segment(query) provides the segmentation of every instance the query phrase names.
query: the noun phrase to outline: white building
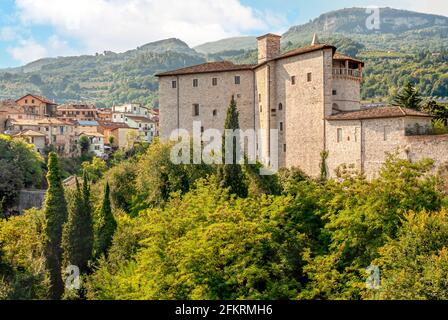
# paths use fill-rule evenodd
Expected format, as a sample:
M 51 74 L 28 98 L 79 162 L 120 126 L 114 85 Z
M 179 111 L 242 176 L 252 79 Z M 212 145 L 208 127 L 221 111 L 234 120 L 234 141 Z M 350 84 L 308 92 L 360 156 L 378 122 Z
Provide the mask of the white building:
M 113 107 L 112 122 L 117 123 L 122 123 L 126 124 L 131 128 L 138 129 L 138 137 L 135 137 L 142 142 L 151 143 L 156 135 L 157 133 L 157 126 L 156 121 L 152 119 L 153 115 L 148 108 L 142 106 L 137 104 L 127 104 L 129 105 L 117 106 Z
M 89 151 L 95 153 L 96 157 L 100 157 L 104 156 L 105 152 L 104 141 L 104 135 L 100 133 L 96 132 L 80 132 L 78 135 L 78 142 L 81 136 L 85 136 L 89 138 L 90 142 L 90 144 Z

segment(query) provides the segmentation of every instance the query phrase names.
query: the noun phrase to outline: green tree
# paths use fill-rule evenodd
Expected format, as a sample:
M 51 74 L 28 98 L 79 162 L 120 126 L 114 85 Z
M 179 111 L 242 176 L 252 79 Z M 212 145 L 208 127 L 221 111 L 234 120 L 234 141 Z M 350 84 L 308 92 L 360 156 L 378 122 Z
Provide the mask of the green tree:
M 409 81 L 406 85 L 397 95 L 394 99 L 394 103 L 402 107 L 411 108 L 409 109 L 419 110 L 421 105 L 422 99 L 419 92 L 418 91 L 415 87 L 413 83 Z
M 49 154 L 47 179 L 48 183 L 48 188 L 46 193 L 44 210 L 46 221 L 46 234 L 47 238 L 46 245 L 46 255 L 47 267 L 50 273 L 51 287 L 51 294 L 53 299 L 60 299 L 64 291 L 64 286 L 61 273 L 62 261 L 62 253 L 61 244 L 63 227 L 67 220 L 67 205 L 63 187 L 59 163 L 57 156 L 53 151 Z
M 76 179 L 76 192 L 71 200 L 68 220 L 64 227 L 62 246 L 64 253 L 64 263 L 66 266 L 70 265 L 74 265 L 78 267 L 82 273 L 88 272 L 88 262 L 92 259 L 93 245 L 93 229 L 92 206 L 90 198 L 90 188 L 87 173 L 84 171 L 82 189 Z
M 104 195 L 101 207 L 97 216 L 96 226 L 95 245 L 95 254 L 97 257 L 103 254 L 107 255 L 107 252 L 112 243 L 113 236 L 117 228 L 117 223 L 112 212 L 110 200 L 110 187 L 107 181 L 104 191 Z
M 237 163 L 240 155 L 237 154 L 237 146 L 240 142 L 238 138 L 234 137 L 231 142 L 226 139 L 226 133 L 224 133 L 223 140 L 223 147 L 222 151 L 224 164 L 220 165 L 219 164 L 217 176 L 218 177 L 217 182 L 220 187 L 229 188 L 231 194 L 234 194 L 240 197 L 246 197 L 248 194 L 248 188 L 245 176 L 241 164 Z M 236 102 L 233 95 L 227 113 L 224 129 L 227 130 L 239 130 L 239 115 Z M 233 163 L 227 164 L 225 159 L 231 157 Z M 231 145 L 226 145 L 228 141 Z
M 448 294 L 448 214 L 445 209 L 434 213 L 425 212 L 410 212 L 405 215 L 403 226 L 399 229 L 398 237 L 387 242 L 385 246 L 379 249 L 380 257 L 371 264 L 379 266 L 381 274 L 381 289 L 379 293 L 379 299 L 422 300 L 448 300 Z M 374 293 L 367 293 L 366 298 L 374 298 Z
M 93 182 L 94 183 L 101 179 L 104 174 L 107 170 L 107 166 L 106 162 L 102 159 L 97 157 L 94 157 L 91 162 L 86 161 L 81 164 L 82 168 L 84 172 L 88 175 L 89 180 Z
M 90 146 L 90 141 L 88 137 L 84 135 L 82 135 L 79 140 L 79 143 L 82 156 L 83 155 L 87 154 L 89 150 Z

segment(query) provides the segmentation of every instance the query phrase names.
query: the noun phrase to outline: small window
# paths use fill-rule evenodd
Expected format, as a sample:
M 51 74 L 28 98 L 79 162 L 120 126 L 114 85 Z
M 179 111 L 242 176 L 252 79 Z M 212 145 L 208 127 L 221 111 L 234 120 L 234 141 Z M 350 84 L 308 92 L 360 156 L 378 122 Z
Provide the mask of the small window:
M 283 106 L 281 102 L 278 107 L 279 111 L 282 111 L 283 110 Z
M 263 111 L 263 108 L 261 104 L 260 106 L 260 113 L 264 112 Z
M 194 104 L 193 107 L 193 116 L 199 116 L 199 104 Z
M 296 77 L 295 76 L 291 76 L 291 85 L 295 85 L 296 83 Z
M 259 93 L 258 98 L 259 101 L 261 101 L 261 93 Z
M 193 87 L 198 87 L 198 79 L 193 79 Z
M 388 140 L 389 130 L 389 126 L 384 126 L 383 131 L 384 129 L 384 141 L 387 141 Z
M 285 153 L 287 149 L 286 148 L 286 144 L 283 144 L 283 150 Z
M 337 143 L 342 142 L 342 135 L 343 131 L 342 133 L 342 128 L 338 128 L 337 131 L 337 142 L 339 142 Z
M 216 78 L 212 78 L 212 86 L 217 86 L 218 83 L 218 79 Z
M 212 113 L 214 115 L 212 116 L 217 116 L 217 111 L 215 108 Z
M 235 84 L 238 85 L 240 84 L 240 76 L 235 76 Z
M 283 131 L 283 122 L 281 122 L 279 123 L 280 131 Z
M 25 103 L 28 103 L 28 101 L 29 100 L 25 99 Z
M 335 96 L 337 95 L 337 90 L 332 90 L 332 95 Z
M 204 131 L 204 127 L 202 125 L 201 127 L 201 133 L 205 132 Z
M 308 73 L 307 76 L 307 81 L 310 82 L 312 81 L 312 73 Z
M 34 98 L 33 100 L 32 98 L 32 104 L 36 103 L 35 102 Z

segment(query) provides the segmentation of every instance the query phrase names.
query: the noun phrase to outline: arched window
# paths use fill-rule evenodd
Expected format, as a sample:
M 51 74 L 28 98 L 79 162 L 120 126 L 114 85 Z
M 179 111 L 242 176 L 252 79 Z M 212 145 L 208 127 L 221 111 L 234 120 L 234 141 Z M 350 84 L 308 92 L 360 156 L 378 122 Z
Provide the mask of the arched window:
M 213 116 L 217 116 L 217 111 L 215 108 L 213 111 Z
M 279 111 L 282 111 L 283 110 L 283 106 L 282 103 L 279 103 L 278 108 Z

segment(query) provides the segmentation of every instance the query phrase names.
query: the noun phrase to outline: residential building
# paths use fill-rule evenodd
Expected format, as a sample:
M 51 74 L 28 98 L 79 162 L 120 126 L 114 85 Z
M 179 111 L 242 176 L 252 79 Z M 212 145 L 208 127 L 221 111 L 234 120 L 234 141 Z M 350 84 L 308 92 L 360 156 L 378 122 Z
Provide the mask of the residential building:
M 91 105 L 81 104 L 64 104 L 66 105 L 61 105 L 57 107 L 57 117 L 63 120 L 73 120 L 71 121 L 79 120 L 92 121 L 96 120 L 96 114 L 97 110 L 96 110 L 95 106 Z
M 18 105 L 23 109 L 25 114 L 33 116 L 46 117 L 55 117 L 57 112 L 57 103 L 53 102 L 46 98 L 36 95 L 28 94 L 15 101 L 17 105 Z
M 88 132 L 81 132 L 77 133 L 77 141 L 76 141 L 79 145 L 79 141 L 80 137 L 85 136 L 89 138 L 90 142 L 89 151 L 94 153 L 97 157 L 103 157 L 105 154 L 104 135 L 98 132 L 92 132 L 86 131 Z
M 46 135 L 40 132 L 32 130 L 26 130 L 20 132 L 13 137 L 17 138 L 21 138 L 24 139 L 27 143 L 32 144 L 34 147 L 36 152 L 43 154 L 45 150 L 46 144 Z

